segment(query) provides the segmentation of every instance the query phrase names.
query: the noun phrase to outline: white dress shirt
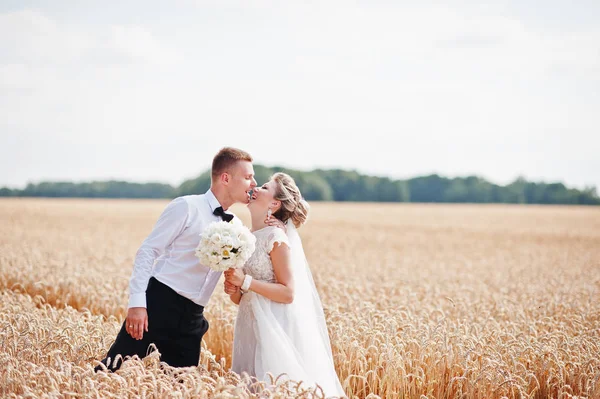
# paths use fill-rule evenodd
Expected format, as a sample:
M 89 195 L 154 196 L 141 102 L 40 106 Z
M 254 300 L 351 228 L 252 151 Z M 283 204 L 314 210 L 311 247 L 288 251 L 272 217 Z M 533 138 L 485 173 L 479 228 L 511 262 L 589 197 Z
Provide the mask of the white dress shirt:
M 213 215 L 213 211 L 221 205 L 210 189 L 203 195 L 190 195 L 177 198 L 171 201 L 162 213 L 149 236 L 145 239 L 136 254 L 133 271 L 129 285 L 130 294 L 128 307 L 146 307 L 146 291 L 149 280 L 152 276 L 181 295 L 202 306 L 206 306 L 215 288 L 222 273 L 214 271 L 208 267 L 200 264 L 195 252 L 200 240 L 200 234 L 211 222 L 220 221 L 221 217 Z M 234 223 L 242 224 L 238 218 L 234 217 Z

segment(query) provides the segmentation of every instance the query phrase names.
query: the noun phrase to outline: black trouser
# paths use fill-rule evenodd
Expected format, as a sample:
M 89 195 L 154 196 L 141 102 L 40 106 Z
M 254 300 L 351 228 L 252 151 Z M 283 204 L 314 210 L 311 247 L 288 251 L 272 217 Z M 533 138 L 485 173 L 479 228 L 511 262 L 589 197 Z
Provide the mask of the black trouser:
M 178 294 L 169 287 L 152 277 L 149 282 L 146 294 L 148 321 L 148 332 L 144 332 L 143 339 L 137 340 L 131 337 L 126 330 L 125 321 L 106 357 L 102 362 L 105 366 L 110 358 L 111 363 L 108 370 L 115 371 L 121 367 L 122 360 L 118 361 L 116 365 L 113 364 L 115 357 L 119 354 L 123 357 L 137 355 L 141 358 L 147 356 L 149 344 L 154 343 L 161 354 L 161 360 L 174 367 L 197 366 L 199 362 L 201 339 L 208 329 L 209 325 L 203 314 L 203 307 Z M 100 370 L 102 366 L 97 366 L 96 371 Z

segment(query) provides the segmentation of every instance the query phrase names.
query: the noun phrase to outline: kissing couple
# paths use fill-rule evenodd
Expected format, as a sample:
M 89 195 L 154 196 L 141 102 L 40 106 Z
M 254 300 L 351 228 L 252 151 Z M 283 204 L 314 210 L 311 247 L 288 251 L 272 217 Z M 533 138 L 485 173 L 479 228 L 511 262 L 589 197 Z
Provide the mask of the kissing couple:
M 210 326 L 202 314 L 223 273 L 201 264 L 195 254 L 203 231 L 210 223 L 222 220 L 242 226 L 241 220 L 227 211 L 235 203 L 247 204 L 252 220 L 252 232 L 256 239 L 255 250 L 242 269 L 225 270 L 224 290 L 239 307 L 235 325 L 232 370 L 239 374 L 245 373 L 259 380 L 268 381 L 268 373 L 274 376 L 284 374 L 287 379 L 304 382 L 304 388 L 320 386 L 326 396 L 345 396 L 335 371 L 328 332 L 321 302 L 312 277 L 297 230 L 307 219 L 309 208 L 292 177 L 278 172 L 266 183 L 258 187 L 254 178 L 253 159 L 247 152 L 226 146 L 216 154 L 212 163 L 210 189 L 204 194 L 178 197 L 170 202 L 137 252 L 129 285 L 128 313 L 115 341 L 96 370 L 117 371 L 126 356 L 146 357 L 151 343 L 160 351 L 162 361 L 174 367 L 198 366 L 202 338 Z

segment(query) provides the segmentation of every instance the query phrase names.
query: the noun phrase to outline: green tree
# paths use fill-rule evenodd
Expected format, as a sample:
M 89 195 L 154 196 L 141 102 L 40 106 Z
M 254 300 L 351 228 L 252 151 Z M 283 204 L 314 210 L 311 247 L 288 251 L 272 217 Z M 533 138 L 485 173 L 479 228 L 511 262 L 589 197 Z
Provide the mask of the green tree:
M 0 197 L 9 197 L 14 196 L 16 195 L 16 191 L 5 187 L 1 187 L 3 188 L 0 188 Z
M 562 183 L 545 183 L 529 182 L 521 176 L 506 186 L 499 186 L 476 176 L 459 177 L 451 179 L 435 174 L 417 177 L 406 180 L 394 180 L 389 178 L 364 175 L 357 172 L 339 169 L 325 170 L 301 171 L 278 166 L 270 167 L 254 165 L 257 183 L 263 185 L 275 172 L 284 172 L 290 174 L 296 181 L 305 198 L 310 201 L 363 201 L 386 202 L 443 202 L 569 204 L 599 205 L 600 201 L 595 188 L 591 187 L 581 190 L 568 188 Z M 162 183 L 134 183 L 122 181 L 96 181 L 83 183 L 63 182 L 52 182 L 30 183 L 22 190 L 0 189 L 0 196 L 77 197 L 114 198 L 172 198 L 176 196 L 205 193 L 210 186 L 211 180 L 210 171 L 206 171 L 195 178 L 184 181 L 178 188 Z

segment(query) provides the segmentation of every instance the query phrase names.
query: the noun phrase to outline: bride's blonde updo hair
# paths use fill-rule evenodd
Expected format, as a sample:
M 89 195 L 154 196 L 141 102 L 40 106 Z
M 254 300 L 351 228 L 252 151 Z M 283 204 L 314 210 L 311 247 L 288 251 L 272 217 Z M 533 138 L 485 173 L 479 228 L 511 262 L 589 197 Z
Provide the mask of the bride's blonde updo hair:
M 274 199 L 275 199 L 281 202 L 281 206 L 279 210 L 272 215 L 278 219 L 285 223 L 290 219 L 297 228 L 306 222 L 308 216 L 309 204 L 302 198 L 301 193 L 293 178 L 287 174 L 279 172 L 273 175 L 271 178 L 276 184 Z

